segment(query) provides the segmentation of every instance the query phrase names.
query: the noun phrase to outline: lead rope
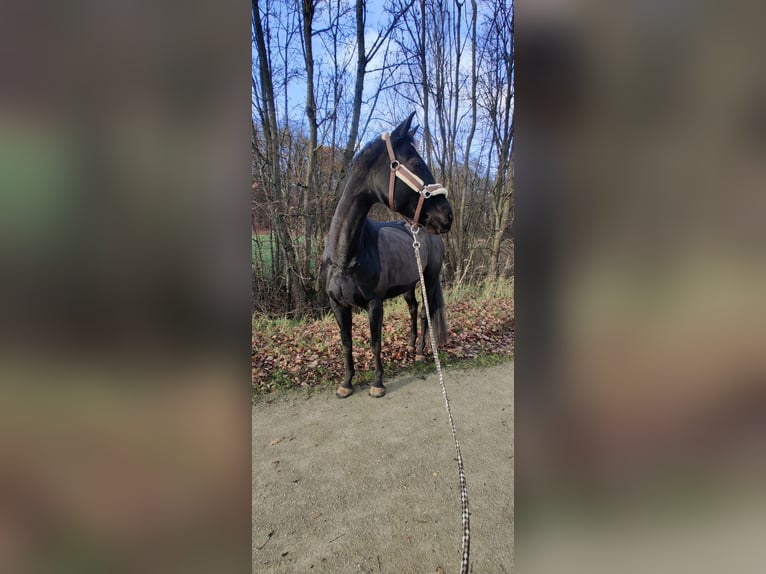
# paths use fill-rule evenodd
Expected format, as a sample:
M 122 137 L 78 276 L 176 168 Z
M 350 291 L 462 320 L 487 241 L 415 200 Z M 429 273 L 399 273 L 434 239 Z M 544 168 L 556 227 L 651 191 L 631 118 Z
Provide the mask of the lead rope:
M 470 537 L 469 510 L 467 487 L 462 457 L 457 437 L 456 429 L 445 386 L 434 333 L 432 326 L 422 267 L 418 237 L 419 227 L 412 225 L 410 226 L 413 236 L 413 244 L 419 274 L 423 300 L 425 307 L 431 346 L 448 417 L 456 451 L 459 476 L 463 531 L 462 538 L 462 556 L 460 574 L 469 574 Z

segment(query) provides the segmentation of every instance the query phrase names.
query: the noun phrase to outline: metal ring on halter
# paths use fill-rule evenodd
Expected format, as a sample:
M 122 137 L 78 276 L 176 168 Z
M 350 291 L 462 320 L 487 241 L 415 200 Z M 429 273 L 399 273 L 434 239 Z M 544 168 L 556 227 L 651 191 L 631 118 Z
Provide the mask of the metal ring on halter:
M 431 197 L 432 195 L 431 191 L 427 189 L 426 189 L 421 192 L 425 199 L 427 199 Z
M 400 162 L 397 160 L 392 160 L 390 166 L 392 171 L 396 171 L 399 167 L 400 166 Z

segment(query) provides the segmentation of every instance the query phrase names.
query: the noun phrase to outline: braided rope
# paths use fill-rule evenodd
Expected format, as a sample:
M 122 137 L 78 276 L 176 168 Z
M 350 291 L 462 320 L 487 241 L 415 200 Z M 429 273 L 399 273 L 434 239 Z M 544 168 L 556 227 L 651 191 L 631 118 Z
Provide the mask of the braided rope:
M 420 229 L 415 225 L 411 225 L 411 230 L 413 234 L 413 245 L 420 278 L 420 282 L 430 336 L 431 346 L 448 417 L 456 451 L 459 476 L 463 531 L 462 538 L 462 557 L 460 574 L 469 574 L 470 537 L 469 510 L 468 497 L 465 474 L 462 457 L 457 437 L 456 428 L 450 406 L 444 381 L 429 309 L 420 253 L 420 243 L 417 236 Z

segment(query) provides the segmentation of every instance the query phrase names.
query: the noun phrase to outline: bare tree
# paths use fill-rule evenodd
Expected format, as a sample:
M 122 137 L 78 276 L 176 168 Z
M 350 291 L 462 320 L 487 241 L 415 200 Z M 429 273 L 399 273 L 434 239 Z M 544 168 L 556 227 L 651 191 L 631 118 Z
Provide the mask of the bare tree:
M 409 11 L 415 0 L 408 0 L 395 8 L 391 13 L 391 17 L 385 28 L 379 32 L 376 39 L 368 50 L 366 46 L 365 36 L 367 11 L 366 6 L 366 0 L 356 0 L 355 10 L 356 24 L 357 58 L 356 70 L 350 129 L 344 152 L 344 164 L 348 164 L 352 158 L 358 142 L 364 91 L 364 85 L 367 72 L 367 66 L 377 53 L 386 43 L 391 35 L 398 26 L 401 20 Z M 371 116 L 373 110 L 369 110 Z
M 492 231 L 489 268 L 489 277 L 495 277 L 500 273 L 499 264 L 501 247 L 503 238 L 510 226 L 512 217 L 513 182 L 511 166 L 511 160 L 514 124 L 513 119 L 513 32 L 514 14 L 512 5 L 508 5 L 504 0 L 494 0 L 492 16 L 486 28 L 485 41 L 490 48 L 486 61 L 487 65 L 483 76 L 486 80 L 483 99 L 490 121 L 490 128 L 497 155 L 497 173 L 492 192 L 493 201 L 492 206 Z
M 271 52 L 267 43 L 258 0 L 252 0 L 252 12 L 254 39 L 258 55 L 258 82 L 252 82 L 260 86 L 259 92 L 261 103 L 261 129 L 260 133 L 263 137 L 266 152 L 263 156 L 266 166 L 273 214 L 272 223 L 278 239 L 278 245 L 285 258 L 287 286 L 292 299 L 290 303 L 300 309 L 306 305 L 306 291 L 298 267 L 297 258 L 283 214 L 287 210 L 282 192 L 283 180 L 280 160 L 279 129 L 277 121 L 275 95 L 272 79 Z
M 314 217 L 313 200 L 316 193 L 314 182 L 318 141 L 317 105 L 315 97 L 314 74 L 313 26 L 316 4 L 315 0 L 302 0 L 302 42 L 306 72 L 306 113 L 309 129 L 308 161 L 306 167 L 303 209 L 304 223 L 304 256 L 303 273 L 304 277 L 311 277 L 312 246 Z

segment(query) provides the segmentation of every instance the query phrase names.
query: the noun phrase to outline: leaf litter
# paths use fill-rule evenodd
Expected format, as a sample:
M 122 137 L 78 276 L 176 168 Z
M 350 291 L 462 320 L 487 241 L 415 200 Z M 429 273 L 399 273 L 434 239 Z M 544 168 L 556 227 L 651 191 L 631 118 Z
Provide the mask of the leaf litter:
M 340 337 L 336 323 L 331 317 L 294 325 L 277 322 L 270 324 L 268 329 L 254 329 L 252 339 L 252 383 L 255 391 L 264 392 L 287 388 L 314 387 L 336 382 L 343 377 Z M 447 362 L 475 359 L 483 355 L 512 356 L 514 343 L 514 307 L 512 298 L 497 298 L 489 306 L 483 301 L 460 301 L 448 304 L 447 317 L 449 328 L 449 340 L 439 351 L 445 353 Z M 410 328 L 409 314 L 405 311 L 388 311 L 384 319 L 382 338 L 382 358 L 388 376 L 414 365 L 414 355 L 407 350 Z M 374 359 L 369 344 L 369 325 L 366 313 L 353 313 L 353 354 L 356 371 L 360 373 L 374 370 Z M 431 356 L 430 345 L 427 340 L 426 356 Z

